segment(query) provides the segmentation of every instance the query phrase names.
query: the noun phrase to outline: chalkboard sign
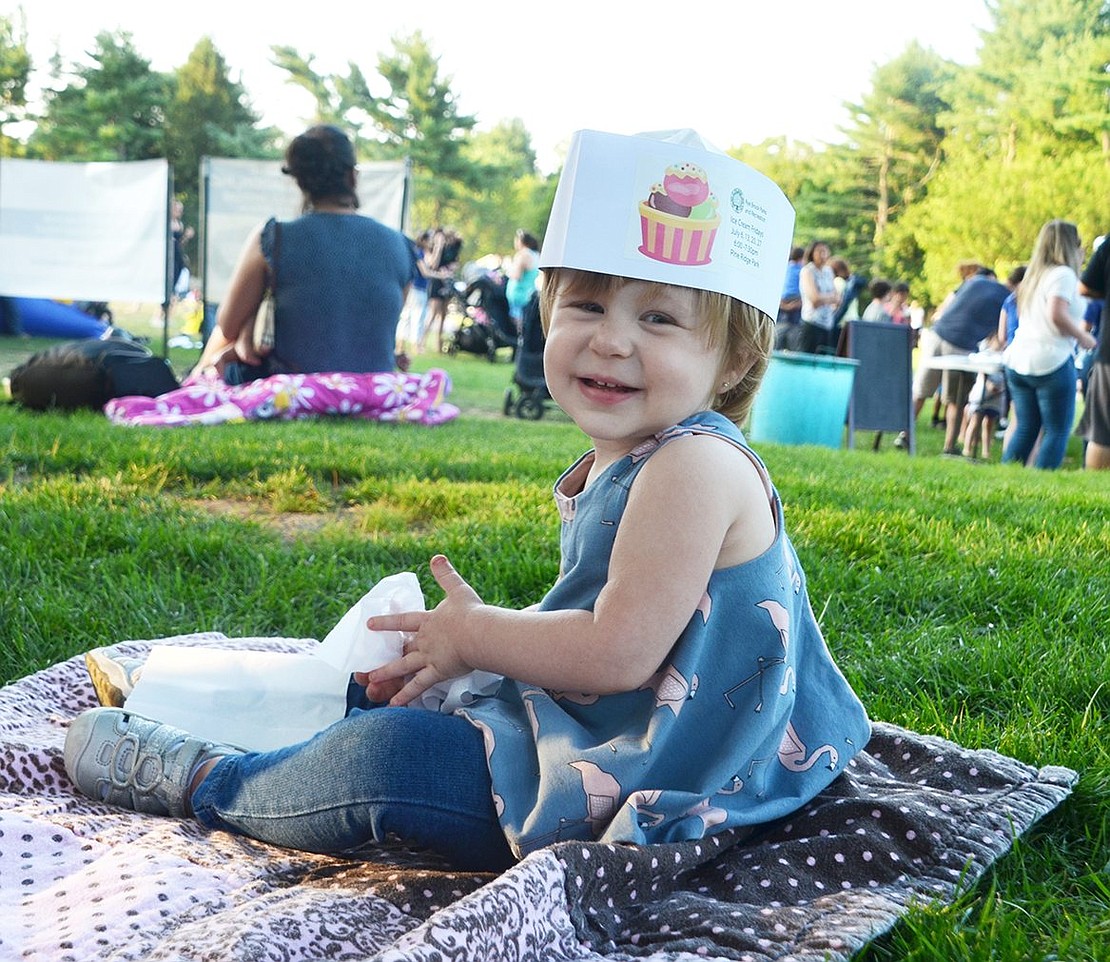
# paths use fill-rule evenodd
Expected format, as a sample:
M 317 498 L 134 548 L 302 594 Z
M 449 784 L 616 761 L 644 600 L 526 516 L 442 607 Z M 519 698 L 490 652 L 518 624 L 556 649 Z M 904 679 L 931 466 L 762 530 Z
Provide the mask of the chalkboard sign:
M 844 327 L 844 336 L 841 342 L 842 353 L 859 361 L 848 411 L 848 428 L 847 447 L 853 448 L 853 432 L 857 430 L 906 432 L 908 453 L 915 453 L 915 443 L 912 392 L 912 340 L 914 332 L 909 326 L 880 322 L 849 321 Z

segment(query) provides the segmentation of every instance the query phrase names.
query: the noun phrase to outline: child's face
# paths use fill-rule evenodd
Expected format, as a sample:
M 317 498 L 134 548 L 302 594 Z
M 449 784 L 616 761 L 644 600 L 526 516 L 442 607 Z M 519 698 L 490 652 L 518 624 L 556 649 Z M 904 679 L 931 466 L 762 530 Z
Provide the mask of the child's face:
M 698 411 L 708 409 L 727 376 L 721 373 L 723 347 L 710 347 L 706 322 L 695 312 L 695 298 L 691 289 L 628 280 L 605 292 L 587 292 L 580 286 L 565 283 L 555 294 L 544 353 L 545 378 L 552 397 L 593 441 L 599 452 L 617 459 L 644 441 Z

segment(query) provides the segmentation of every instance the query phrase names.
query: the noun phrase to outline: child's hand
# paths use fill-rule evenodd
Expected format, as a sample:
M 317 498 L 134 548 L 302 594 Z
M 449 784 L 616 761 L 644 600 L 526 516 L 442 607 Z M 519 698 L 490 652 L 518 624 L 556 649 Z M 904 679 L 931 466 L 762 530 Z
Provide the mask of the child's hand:
M 372 703 L 382 703 L 390 701 L 404 686 L 404 678 L 393 679 L 384 683 L 376 683 L 370 680 L 370 673 L 354 671 L 353 676 L 355 681 L 365 689 L 367 697 Z
M 369 619 L 366 625 L 373 631 L 402 631 L 410 634 L 401 657 L 366 674 L 368 695 L 393 691 L 390 705 L 405 705 L 437 683 L 464 675 L 473 668 L 461 656 L 459 642 L 466 637 L 465 621 L 468 615 L 482 606 L 482 601 L 443 555 L 437 555 L 431 561 L 431 572 L 446 596 L 434 610 L 376 616 Z M 412 676 L 399 689 L 394 687 L 407 676 Z

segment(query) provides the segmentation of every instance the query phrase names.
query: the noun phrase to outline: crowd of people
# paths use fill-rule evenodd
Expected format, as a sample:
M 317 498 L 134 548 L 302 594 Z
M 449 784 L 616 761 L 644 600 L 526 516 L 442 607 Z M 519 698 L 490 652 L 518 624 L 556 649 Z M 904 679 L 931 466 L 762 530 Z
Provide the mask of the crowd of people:
M 397 339 L 397 356 L 406 356 L 410 351 L 415 354 L 424 354 L 429 336 L 435 330 L 437 349 L 442 350 L 444 333 L 443 325 L 458 268 L 463 239 L 454 228 L 438 226 L 424 231 L 414 239 L 415 268 L 410 289 L 398 324 Z
M 915 332 L 907 343 L 918 348 L 912 386 L 912 415 L 915 421 L 927 402 L 934 400 L 933 424 L 943 426 L 945 455 L 989 458 L 996 433 L 1004 430 L 1002 460 L 1053 470 L 1061 465 L 1074 427 L 1078 393 L 1084 402 L 1080 426 L 1086 467 L 1110 467 L 1110 378 L 1106 372 L 1107 351 L 1096 338 L 1107 287 L 1105 245 L 1097 246 L 1084 268 L 1085 248 L 1074 223 L 1056 218 L 1043 225 L 1028 261 L 1000 280 L 989 265 L 971 260 L 957 264 L 958 283 L 925 324 L 905 282 L 862 276 L 822 238 L 790 250 L 775 322 L 774 349 L 814 354 L 837 354 L 844 325 L 852 321 L 909 325 Z M 377 372 L 408 368 L 408 353 L 445 350 L 445 321 L 460 270 L 463 237 L 451 226 L 432 227 L 413 239 L 358 213 L 357 168 L 353 143 L 338 127 L 318 124 L 290 141 L 282 167 L 303 192 L 302 215 L 284 222 L 273 217 L 256 228 L 246 240 L 227 293 L 193 374 L 214 371 L 234 385 L 276 373 Z M 521 228 L 513 237 L 513 251 L 489 271 L 504 292 L 510 318 L 519 327 L 523 309 L 539 288 L 540 245 L 536 236 Z M 173 210 L 175 280 L 187 284 L 184 242 L 191 238 L 178 201 Z M 273 342 L 262 344 L 256 336 L 256 316 L 265 291 L 273 292 Z M 999 356 L 998 364 L 970 365 L 958 359 L 986 353 Z
M 1098 338 L 1108 283 L 1106 246 L 1096 239 L 1094 252 L 1084 269 L 1084 247 L 1075 224 L 1058 218 L 1042 226 L 1027 264 L 1019 265 L 1001 282 L 992 268 L 972 259 L 957 264 L 958 284 L 944 299 L 927 325 L 911 315 L 909 285 L 880 278 L 867 282 L 851 271 L 844 259 L 833 257 L 827 242 L 817 240 L 791 251 L 776 324 L 775 349 L 820 354 L 837 352 L 842 324 L 853 320 L 913 325 L 918 352 L 912 387 L 912 410 L 915 421 L 928 401 L 934 401 L 932 424 L 945 427 L 943 451 L 946 455 L 989 459 L 995 434 L 1004 430 L 1002 460 L 1049 470 L 1061 466 L 1073 428 L 1084 440 L 1084 465 L 1089 468 L 1110 467 L 1110 380 L 1106 366 L 1108 353 Z M 1074 428 L 1077 394 L 1084 402 L 1079 425 Z M 868 301 L 861 311 L 860 296 L 866 287 Z M 963 362 L 975 355 L 982 363 Z M 905 446 L 904 434 L 894 443 Z
M 844 323 L 859 320 L 910 325 L 909 299 L 910 287 L 903 281 L 893 282 L 883 279 L 870 280 L 852 270 L 845 258 L 832 255 L 830 245 L 823 240 L 814 240 L 805 248 L 799 246 L 792 248 L 788 262 L 782 295 L 776 320 L 775 349 L 820 354 L 836 354 Z M 860 305 L 866 295 L 866 305 Z

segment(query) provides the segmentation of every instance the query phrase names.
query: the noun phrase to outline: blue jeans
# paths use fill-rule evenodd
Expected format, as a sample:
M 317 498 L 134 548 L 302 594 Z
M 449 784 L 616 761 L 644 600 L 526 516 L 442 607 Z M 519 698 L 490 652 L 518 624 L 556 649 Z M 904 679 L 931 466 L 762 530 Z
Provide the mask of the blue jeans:
M 1017 421 L 1017 427 L 1003 453 L 1002 461 L 1026 463 L 1039 435 L 1044 430 L 1035 464 L 1036 468 L 1055 469 L 1062 463 L 1073 425 L 1076 401 L 1077 374 L 1073 361 L 1070 357 L 1055 371 L 1042 375 L 1022 375 L 1009 368 L 1005 369 L 1007 385 Z
M 501 871 L 514 862 L 495 812 L 482 734 L 465 719 L 421 709 L 378 707 L 367 710 L 355 708 L 343 719 L 304 743 L 271 752 L 224 756 L 191 796 L 195 816 L 201 824 L 302 851 L 353 855 L 364 846 L 395 836 L 410 844 L 438 852 L 462 870 Z

